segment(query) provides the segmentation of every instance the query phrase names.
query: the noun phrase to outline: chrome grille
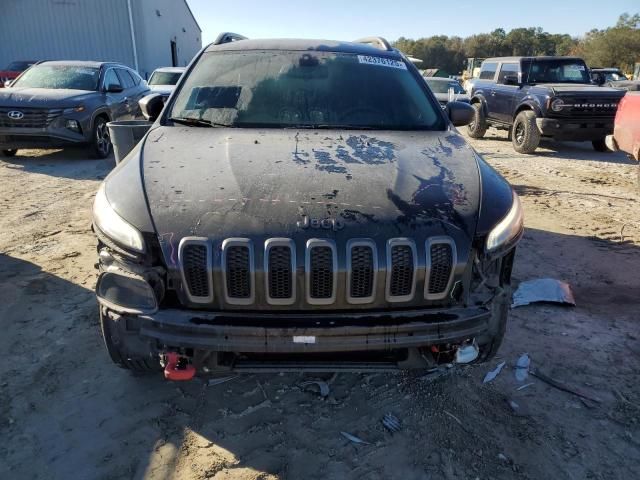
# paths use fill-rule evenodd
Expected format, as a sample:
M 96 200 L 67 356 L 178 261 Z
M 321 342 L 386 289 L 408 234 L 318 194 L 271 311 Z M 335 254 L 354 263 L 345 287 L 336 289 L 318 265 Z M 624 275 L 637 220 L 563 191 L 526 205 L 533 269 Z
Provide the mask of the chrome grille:
M 292 297 L 292 280 L 291 257 L 291 248 L 287 246 L 279 245 L 270 248 L 268 252 L 268 294 L 271 299 L 288 299 Z
M 228 296 L 232 298 L 250 298 L 251 293 L 250 269 L 251 271 L 250 261 L 249 248 L 245 246 L 230 246 L 226 252 L 226 286 Z
M 350 295 L 353 298 L 362 298 L 371 297 L 373 294 L 374 264 L 373 251 L 372 247 L 364 245 L 352 247 L 350 254 L 351 256 L 351 262 Z
M 40 109 L 16 107 L 0 107 L 0 127 L 5 128 L 45 128 L 56 118 L 62 114 L 62 109 Z M 8 117 L 8 113 L 12 111 L 22 112 L 23 116 L 21 119 L 13 119 Z
M 389 295 L 392 297 L 404 297 L 410 295 L 413 289 L 414 273 L 414 262 L 413 251 L 409 245 L 397 245 L 391 247 L 391 257 L 390 261 L 391 265 L 389 288 Z
M 551 111 L 552 116 L 569 116 L 592 117 L 614 117 L 616 113 L 618 104 L 620 100 L 619 98 L 593 98 L 581 97 L 571 98 L 559 97 L 564 101 L 565 105 L 563 109 L 559 112 Z
M 198 244 L 186 244 L 182 250 L 182 260 L 185 279 L 189 293 L 193 297 L 209 297 L 210 293 L 209 276 L 207 266 L 207 246 Z
M 449 283 L 449 281 L 452 269 L 452 250 L 451 245 L 444 243 L 432 244 L 430 250 L 431 266 L 428 287 L 428 294 L 439 294 L 445 292 Z
M 334 287 L 333 282 L 334 278 L 333 257 L 333 250 L 327 246 L 319 246 L 310 248 L 310 283 L 309 294 L 312 299 L 326 299 L 332 297 Z

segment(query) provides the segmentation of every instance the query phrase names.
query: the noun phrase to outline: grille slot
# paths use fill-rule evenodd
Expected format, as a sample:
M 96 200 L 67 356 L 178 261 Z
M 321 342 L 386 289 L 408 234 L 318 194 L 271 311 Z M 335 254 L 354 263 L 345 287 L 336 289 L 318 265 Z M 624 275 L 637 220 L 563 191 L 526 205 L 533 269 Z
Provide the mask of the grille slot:
M 417 262 L 415 246 L 411 240 L 407 239 L 392 239 L 388 241 L 387 254 L 387 283 L 386 288 L 387 300 L 393 302 L 412 300 L 415 290 L 415 278 L 417 266 Z
M 309 239 L 306 245 L 305 270 L 305 281 L 306 299 L 308 303 L 323 305 L 334 303 L 336 298 L 337 276 L 337 258 L 335 245 L 333 241 L 322 239 Z
M 435 237 L 427 240 L 425 247 L 427 255 L 427 280 L 425 284 L 425 298 L 428 300 L 435 300 L 444 299 L 450 289 L 454 271 L 457 260 L 455 245 L 453 240 L 448 237 Z
M 374 256 L 372 246 L 366 245 L 358 245 L 351 248 L 350 253 L 350 296 L 354 299 L 359 299 L 368 298 L 373 296 L 374 269 Z
M 295 281 L 294 276 L 295 270 L 295 253 L 293 241 L 288 239 L 269 239 L 265 244 L 265 262 L 267 297 L 267 301 L 272 304 L 281 305 L 292 304 L 295 300 Z
M 226 252 L 227 257 L 226 272 L 226 282 L 228 295 L 232 298 L 250 298 L 251 294 L 250 269 L 251 271 L 249 248 L 244 246 L 231 246 Z
M 209 302 L 213 300 L 212 287 L 210 283 L 211 256 L 210 247 L 206 240 L 189 238 L 185 238 L 181 243 L 179 251 L 179 258 L 182 265 L 182 270 L 183 280 L 186 285 L 187 294 L 191 301 L 201 303 Z

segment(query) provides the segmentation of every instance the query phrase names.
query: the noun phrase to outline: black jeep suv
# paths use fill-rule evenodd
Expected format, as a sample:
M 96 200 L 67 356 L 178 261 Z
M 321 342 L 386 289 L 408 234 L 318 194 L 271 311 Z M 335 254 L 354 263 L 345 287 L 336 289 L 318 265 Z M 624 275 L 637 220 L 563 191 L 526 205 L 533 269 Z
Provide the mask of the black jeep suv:
M 570 57 L 504 57 L 487 59 L 483 62 L 478 79 L 474 80 L 471 96 L 476 118 L 467 128 L 471 138 L 482 138 L 489 126 L 501 129 L 508 130 L 515 150 L 521 153 L 533 153 L 543 136 L 558 140 L 591 141 L 597 151 L 608 151 L 604 139 L 612 132 L 617 105 L 625 92 L 611 88 L 601 88 L 592 84 L 587 66 L 582 59 Z
M 182 379 L 219 369 L 294 368 L 336 369 L 353 368 L 424 367 L 438 362 L 486 360 L 496 353 L 505 332 L 510 294 L 510 278 L 516 244 L 523 232 L 520 202 L 508 183 L 471 149 L 453 126 L 470 122 L 474 112 L 468 104 L 452 102 L 443 110 L 413 64 L 381 38 L 355 42 L 239 39 L 206 47 L 188 67 L 166 107 L 158 95 L 141 100 L 144 113 L 155 122 L 148 134 L 100 186 L 94 203 L 93 226 L 97 235 L 100 273 L 96 287 L 104 342 L 113 361 L 124 369 L 153 370 L 163 365 L 166 378 Z

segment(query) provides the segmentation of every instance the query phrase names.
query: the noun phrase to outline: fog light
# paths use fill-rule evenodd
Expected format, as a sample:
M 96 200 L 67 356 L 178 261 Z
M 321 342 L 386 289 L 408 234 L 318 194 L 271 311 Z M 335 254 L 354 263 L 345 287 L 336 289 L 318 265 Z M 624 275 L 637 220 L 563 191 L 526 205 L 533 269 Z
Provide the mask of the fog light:
M 96 288 L 96 293 L 99 300 L 107 306 L 118 310 L 127 311 L 133 313 L 145 313 L 157 310 L 157 302 L 152 288 L 144 279 L 134 276 L 123 275 L 118 273 L 109 272 L 105 272 L 100 275 Z
M 78 121 L 74 120 L 66 120 L 66 128 L 78 133 L 80 132 L 80 126 Z

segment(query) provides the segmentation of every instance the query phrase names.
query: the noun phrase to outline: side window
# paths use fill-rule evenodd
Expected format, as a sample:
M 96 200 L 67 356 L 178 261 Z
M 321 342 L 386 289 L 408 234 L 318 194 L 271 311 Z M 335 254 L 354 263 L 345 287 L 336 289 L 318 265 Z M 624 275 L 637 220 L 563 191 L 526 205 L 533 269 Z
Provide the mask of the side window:
M 517 75 L 519 69 L 517 63 L 502 63 L 498 77 L 498 83 L 503 83 L 505 76 L 510 75 Z
M 130 74 L 126 70 L 122 69 L 117 69 L 117 74 L 121 81 L 121 83 L 124 89 L 128 89 L 133 87 L 135 84 Z
M 482 79 L 492 80 L 494 78 L 496 70 L 497 70 L 497 63 L 493 62 L 483 62 L 480 73 L 479 78 Z
M 131 76 L 133 80 L 135 85 L 139 85 L 140 84 L 142 80 L 140 76 L 135 72 L 131 70 L 128 70 L 128 72 Z
M 110 85 L 115 85 L 120 86 L 122 85 L 114 69 L 110 68 L 112 69 L 107 70 L 107 71 L 104 78 L 104 87 L 106 88 Z

